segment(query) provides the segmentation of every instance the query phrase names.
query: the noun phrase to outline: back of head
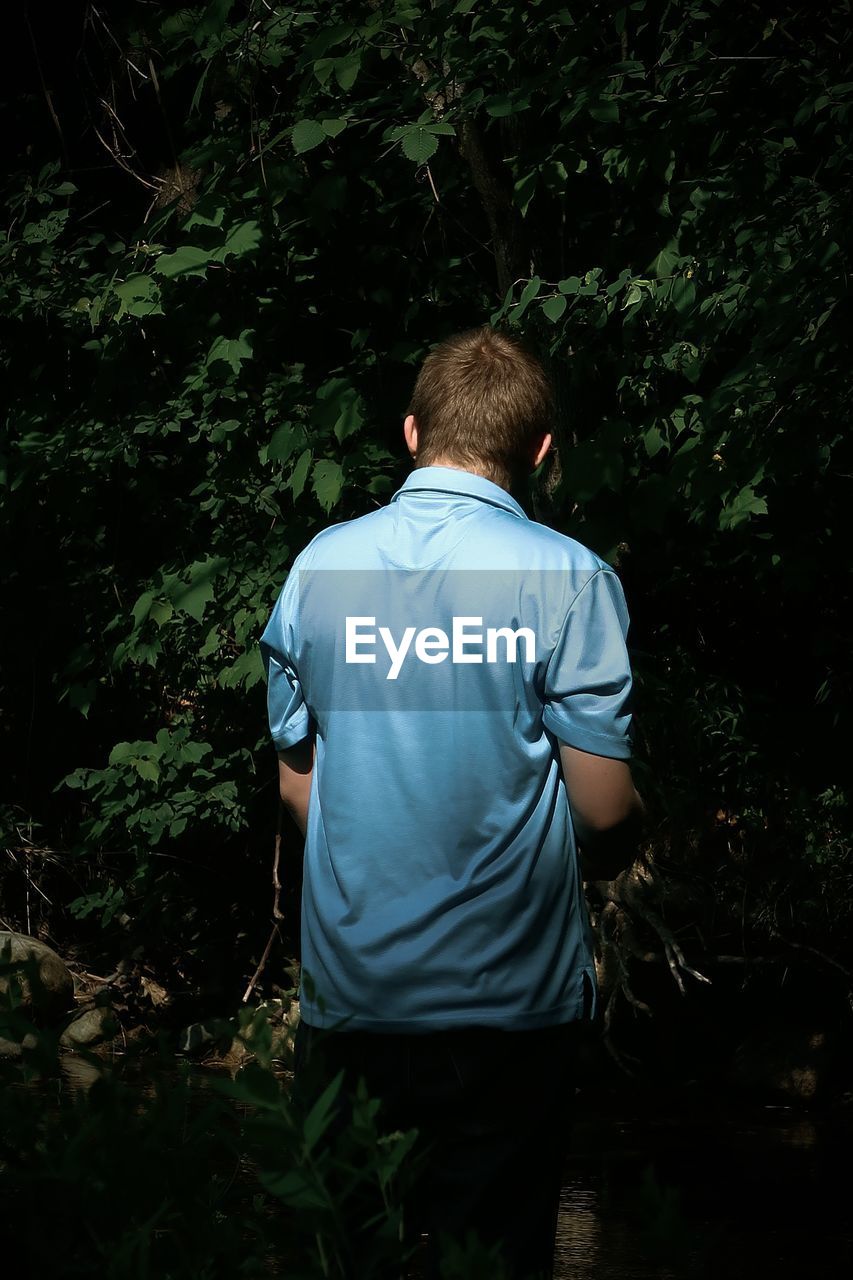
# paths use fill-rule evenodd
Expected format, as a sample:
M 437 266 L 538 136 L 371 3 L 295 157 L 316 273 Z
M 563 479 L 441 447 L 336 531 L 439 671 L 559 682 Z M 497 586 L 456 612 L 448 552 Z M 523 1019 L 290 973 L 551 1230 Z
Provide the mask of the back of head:
M 418 375 L 408 410 L 415 418 L 418 429 L 417 466 L 448 465 L 475 471 L 508 489 L 529 473 L 535 444 L 554 427 L 555 405 L 553 387 L 542 365 L 530 348 L 520 339 L 484 325 L 445 339 L 428 354 Z

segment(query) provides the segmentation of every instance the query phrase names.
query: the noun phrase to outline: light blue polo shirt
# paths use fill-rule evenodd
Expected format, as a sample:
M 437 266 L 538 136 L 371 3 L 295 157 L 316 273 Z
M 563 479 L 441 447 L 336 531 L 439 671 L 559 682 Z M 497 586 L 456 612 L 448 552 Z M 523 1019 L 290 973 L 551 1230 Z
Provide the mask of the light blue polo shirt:
M 594 1014 L 598 999 L 589 926 L 568 800 L 559 760 L 559 741 L 601 756 L 625 759 L 631 755 L 631 669 L 626 644 L 629 621 L 620 581 L 606 562 L 578 542 L 530 519 L 504 488 L 462 469 L 434 466 L 415 469 L 385 507 L 320 532 L 296 558 L 260 640 L 267 677 L 270 732 L 277 749 L 293 746 L 314 729 L 317 742 L 304 854 L 300 1009 L 309 1025 L 390 1032 L 426 1032 L 470 1025 L 523 1029 L 560 1024 Z

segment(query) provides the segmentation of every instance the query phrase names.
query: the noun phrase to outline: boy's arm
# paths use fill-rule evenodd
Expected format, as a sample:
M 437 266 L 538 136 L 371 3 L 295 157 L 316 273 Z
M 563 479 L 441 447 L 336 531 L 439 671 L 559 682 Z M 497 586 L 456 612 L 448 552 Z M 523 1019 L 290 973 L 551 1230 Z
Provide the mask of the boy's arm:
M 575 832 L 580 846 L 582 875 L 588 880 L 611 880 L 634 861 L 645 808 L 634 786 L 628 761 L 632 753 L 631 732 L 632 675 L 627 643 L 629 617 L 620 581 L 612 569 L 602 568 L 592 574 L 573 599 L 546 671 L 543 721 L 556 738 Z
M 611 880 L 633 863 L 637 855 L 637 846 L 642 830 L 645 807 L 635 787 L 627 761 L 592 754 L 560 743 L 560 756 L 573 822 L 580 846 L 582 875 L 585 880 Z
M 312 782 L 315 750 L 314 745 L 314 737 L 313 733 L 293 746 L 277 752 L 279 763 L 279 789 L 282 802 L 296 823 L 303 836 L 306 834 L 308 807 Z
M 314 757 L 314 725 L 307 706 L 297 668 L 298 650 L 297 634 L 299 615 L 299 556 L 297 556 L 259 642 L 267 681 L 267 702 L 270 733 L 277 750 L 279 765 L 279 791 L 282 802 L 304 836 L 306 827 Z

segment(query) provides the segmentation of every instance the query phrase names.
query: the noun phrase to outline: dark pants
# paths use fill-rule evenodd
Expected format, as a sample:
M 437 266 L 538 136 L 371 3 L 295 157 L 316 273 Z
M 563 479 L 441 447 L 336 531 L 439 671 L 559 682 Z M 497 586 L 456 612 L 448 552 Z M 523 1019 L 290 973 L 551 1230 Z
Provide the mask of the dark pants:
M 330 1137 L 347 1123 L 348 1101 L 362 1075 L 370 1097 L 382 1100 L 376 1123 L 382 1132 L 418 1128 L 420 1137 L 410 1155 L 419 1171 L 413 1198 L 403 1201 L 408 1240 L 421 1231 L 429 1232 L 427 1276 L 438 1279 L 440 1254 L 449 1239 L 463 1245 L 471 1230 L 485 1246 L 497 1245 L 513 1280 L 550 1280 L 552 1269 L 561 1174 L 569 1137 L 577 1046 L 586 1024 L 575 1022 L 542 1029 L 516 1031 L 479 1027 L 419 1034 L 396 1034 L 359 1031 L 323 1031 L 301 1022 L 296 1032 L 294 1097 L 308 1106 L 342 1067 L 345 1073 L 341 1101 Z

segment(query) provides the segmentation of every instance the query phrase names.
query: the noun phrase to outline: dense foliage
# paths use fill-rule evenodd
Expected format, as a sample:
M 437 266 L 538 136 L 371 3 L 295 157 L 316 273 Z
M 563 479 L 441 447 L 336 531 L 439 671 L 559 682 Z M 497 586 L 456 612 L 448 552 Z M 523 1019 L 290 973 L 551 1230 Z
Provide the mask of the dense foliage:
M 50 1274 L 66 1280 L 205 1280 L 285 1275 L 300 1280 L 354 1276 L 369 1280 L 395 1275 L 419 1250 L 419 1240 L 408 1219 L 408 1197 L 424 1161 L 414 1146 L 418 1131 L 387 1133 L 377 1121 L 378 1102 L 360 1085 L 347 1126 L 335 1125 L 335 1108 L 343 1078 L 339 1072 L 309 1109 L 296 1105 L 273 1067 L 271 1030 L 264 1009 L 242 1010 L 232 1027 L 254 1054 L 236 1080 L 205 1076 L 175 1057 L 165 1039 L 157 1056 L 147 1055 L 141 1072 L 131 1056 L 114 1072 L 85 1050 L 74 1074 L 63 1079 L 55 1038 L 45 1034 L 27 1058 L 22 1080 L 0 1059 L 0 1217 L 7 1239 L 15 1239 L 15 1274 L 25 1280 Z M 503 1280 L 507 1273 L 490 1248 L 472 1239 L 443 1248 L 447 1280 Z M 0 993 L 0 1031 L 15 1017 Z M 6 970 L 0 950 L 0 976 Z
M 561 472 L 527 496 L 537 514 L 618 565 L 633 617 L 640 783 L 653 811 L 649 846 L 659 868 L 699 889 L 691 909 L 708 949 L 740 950 L 746 939 L 810 942 L 841 959 L 853 898 L 847 839 L 849 789 L 842 710 L 852 690 L 840 620 L 849 606 L 850 434 L 847 428 L 853 93 L 850 0 L 831 0 L 818 25 L 806 4 L 724 6 L 720 0 L 487 4 L 472 0 L 324 0 L 309 6 L 226 0 L 184 8 L 81 3 L 31 7 L 6 107 L 17 156 L 3 197 L 2 356 L 9 406 L 3 457 L 3 527 L 9 549 L 2 673 L 6 854 L 0 873 L 7 924 L 137 956 L 187 992 L 242 989 L 264 946 L 277 797 L 257 641 L 293 556 L 319 528 L 381 504 L 406 474 L 399 429 L 419 361 L 443 335 L 487 321 L 526 333 L 548 359 L 561 397 Z M 295 930 L 299 843 L 284 830 L 284 903 Z

